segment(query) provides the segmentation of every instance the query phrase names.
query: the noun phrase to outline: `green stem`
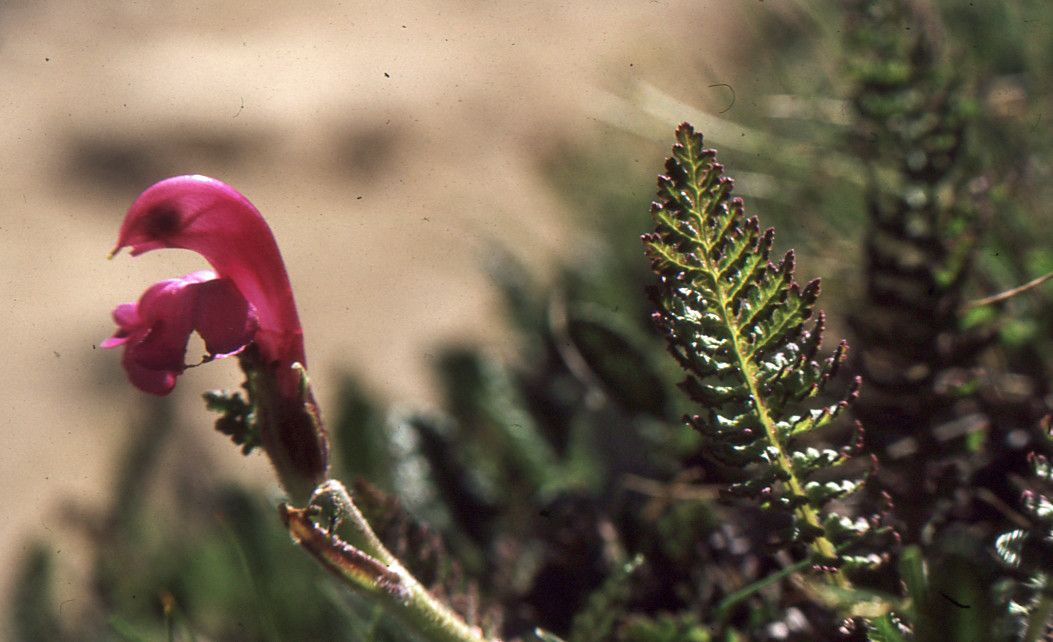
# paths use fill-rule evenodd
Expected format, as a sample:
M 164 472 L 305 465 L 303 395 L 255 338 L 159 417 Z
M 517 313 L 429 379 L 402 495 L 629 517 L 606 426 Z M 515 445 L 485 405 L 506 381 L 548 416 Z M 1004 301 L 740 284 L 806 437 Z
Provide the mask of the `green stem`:
M 804 570 L 815 561 L 807 558 L 782 569 L 744 587 L 726 596 L 716 607 L 716 622 L 722 622 L 726 619 L 732 608 L 744 600 L 763 589 L 778 582 L 793 574 Z
M 814 558 L 808 557 L 785 567 L 775 572 L 749 584 L 727 595 L 717 606 L 715 610 L 715 618 L 718 623 L 723 623 L 729 615 L 732 608 L 751 596 L 765 588 L 774 584 L 793 574 L 803 571 L 816 562 Z M 851 546 L 851 542 L 843 543 L 834 550 L 838 554 L 844 553 Z
M 282 519 L 294 541 L 345 584 L 383 607 L 406 627 L 423 639 L 432 642 L 489 642 L 478 629 L 470 626 L 455 613 L 431 595 L 384 546 L 354 504 L 346 517 L 352 523 L 353 539 L 359 548 L 323 531 L 308 516 L 309 511 L 290 507 L 283 504 L 279 508 Z

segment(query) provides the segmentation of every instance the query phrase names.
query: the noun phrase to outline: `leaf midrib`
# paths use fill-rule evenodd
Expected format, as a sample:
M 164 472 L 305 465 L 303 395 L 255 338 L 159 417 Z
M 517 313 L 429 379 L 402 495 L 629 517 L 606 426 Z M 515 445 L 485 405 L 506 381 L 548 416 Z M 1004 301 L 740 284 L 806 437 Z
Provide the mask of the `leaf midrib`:
M 687 162 L 687 172 L 692 194 L 692 214 L 698 221 L 698 234 L 694 240 L 704 250 L 699 258 L 702 273 L 708 278 L 717 297 L 718 313 L 729 337 L 731 346 L 740 374 L 749 392 L 757 417 L 765 431 L 769 444 L 775 451 L 777 464 L 787 475 L 786 484 L 795 496 L 804 496 L 803 485 L 795 472 L 788 454 L 779 439 L 777 428 L 760 390 L 756 375 L 757 367 L 752 361 L 747 346 L 743 345 L 741 329 L 730 309 L 730 300 L 719 276 L 719 269 L 714 263 L 711 253 L 713 246 L 704 235 L 706 228 L 700 204 L 704 196 L 700 180 L 699 150 L 688 148 L 689 139 L 684 145 L 686 154 L 682 160 Z M 836 558 L 836 550 L 831 541 L 824 536 L 819 536 L 809 544 L 815 552 L 827 559 Z M 822 529 L 816 509 L 809 504 L 803 504 L 794 510 L 805 523 L 818 529 Z M 847 581 L 839 571 L 835 576 L 835 581 L 838 585 L 847 586 Z

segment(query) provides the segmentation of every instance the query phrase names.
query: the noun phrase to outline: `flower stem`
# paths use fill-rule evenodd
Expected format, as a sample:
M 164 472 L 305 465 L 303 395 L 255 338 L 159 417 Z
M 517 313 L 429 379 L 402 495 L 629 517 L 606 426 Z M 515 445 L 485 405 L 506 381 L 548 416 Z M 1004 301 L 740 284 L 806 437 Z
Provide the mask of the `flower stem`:
M 343 517 L 350 523 L 354 545 L 326 532 L 309 518 L 310 510 L 293 508 L 283 504 L 279 506 L 280 515 L 294 541 L 345 584 L 371 600 L 382 605 L 405 626 L 423 639 L 432 642 L 500 642 L 485 638 L 477 627 L 470 626 L 459 616 L 429 593 L 388 550 L 381 542 L 353 502 L 349 514 Z

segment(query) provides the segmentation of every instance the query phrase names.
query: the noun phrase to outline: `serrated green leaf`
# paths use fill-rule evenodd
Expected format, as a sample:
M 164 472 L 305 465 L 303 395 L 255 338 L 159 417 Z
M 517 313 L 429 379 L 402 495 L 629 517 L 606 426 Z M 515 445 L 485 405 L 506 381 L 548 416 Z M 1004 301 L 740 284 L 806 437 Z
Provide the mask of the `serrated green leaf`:
M 817 279 L 802 288 L 794 282 L 795 257 L 791 250 L 775 265 L 768 260 L 774 237 L 772 229 L 762 233 L 757 218 L 745 218 L 743 200 L 731 197 L 733 182 L 725 176 L 713 150 L 704 149 L 702 136 L 686 123 L 677 128 L 674 150 L 658 180 L 658 198 L 650 209 L 657 229 L 642 238 L 659 284 L 651 293 L 659 309 L 655 320 L 670 344 L 670 350 L 690 375 L 681 387 L 707 411 L 688 420 L 705 438 L 708 454 L 728 465 L 760 464 L 752 480 L 734 485 L 732 493 L 757 495 L 765 507 L 793 512 L 792 537 L 810 543 L 819 559 L 835 559 L 834 545 L 825 537 L 820 517 L 824 502 L 847 495 L 859 486 L 852 482 L 809 482 L 804 476 L 840 462 L 846 455 L 835 451 L 796 454 L 790 438 L 820 428 L 836 416 L 856 393 L 853 387 L 842 404 L 794 411 L 796 403 L 815 394 L 833 374 L 843 357 L 844 345 L 823 365 L 813 361 L 824 325 L 821 313 L 808 331 L 804 325 L 812 316 L 819 290 Z

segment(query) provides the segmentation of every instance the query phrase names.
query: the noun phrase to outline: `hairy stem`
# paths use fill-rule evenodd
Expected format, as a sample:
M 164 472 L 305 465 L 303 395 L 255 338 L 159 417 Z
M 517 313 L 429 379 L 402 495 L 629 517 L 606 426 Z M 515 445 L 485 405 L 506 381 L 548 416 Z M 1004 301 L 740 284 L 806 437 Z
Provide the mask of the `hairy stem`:
M 455 613 L 435 598 L 403 566 L 380 541 L 355 506 L 348 516 L 355 534 L 354 538 L 363 548 L 358 548 L 321 529 L 309 518 L 307 510 L 293 508 L 283 504 L 279 508 L 281 516 L 294 541 L 345 584 L 360 594 L 381 605 L 407 628 L 423 639 L 432 642 L 499 642 L 495 639 L 487 640 L 477 628 L 470 626 Z

